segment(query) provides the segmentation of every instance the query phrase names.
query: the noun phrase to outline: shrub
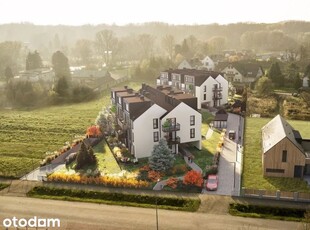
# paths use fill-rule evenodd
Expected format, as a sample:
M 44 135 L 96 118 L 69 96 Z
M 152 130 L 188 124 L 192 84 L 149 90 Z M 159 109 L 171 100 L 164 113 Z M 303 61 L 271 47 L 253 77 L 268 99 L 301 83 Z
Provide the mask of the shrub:
M 166 183 L 166 187 L 167 186 L 173 189 L 176 189 L 178 184 L 179 179 L 174 177 L 170 178 L 169 178 Z
M 194 170 L 190 170 L 192 171 L 187 172 L 184 177 L 183 180 L 183 184 L 188 185 L 199 187 L 202 187 L 203 181 L 202 174 L 199 172 Z
M 153 182 L 157 182 L 162 177 L 162 173 L 152 170 L 150 171 L 148 171 L 148 179 Z

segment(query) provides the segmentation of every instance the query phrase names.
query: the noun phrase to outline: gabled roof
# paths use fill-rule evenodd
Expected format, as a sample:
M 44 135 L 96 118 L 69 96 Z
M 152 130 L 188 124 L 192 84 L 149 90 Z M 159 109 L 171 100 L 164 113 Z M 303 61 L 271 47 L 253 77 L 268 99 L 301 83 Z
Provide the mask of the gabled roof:
M 285 138 L 288 138 L 301 152 L 305 152 L 302 146 L 298 143 L 295 137 L 296 133 L 291 125 L 283 118 L 279 115 L 277 115 L 277 116 L 267 123 L 262 129 L 262 137 L 263 153 L 265 153 L 273 147 L 278 143 Z
M 221 110 L 217 111 L 215 116 L 214 121 L 227 121 L 228 117 L 228 116 L 227 112 L 223 109 L 219 109 Z
M 217 71 L 223 71 L 226 67 L 231 66 L 233 67 L 245 77 L 250 77 L 254 78 L 256 77 L 259 70 L 260 69 L 264 70 L 262 68 L 259 64 L 248 62 L 236 62 L 232 63 L 226 62 L 220 62 L 217 66 Z

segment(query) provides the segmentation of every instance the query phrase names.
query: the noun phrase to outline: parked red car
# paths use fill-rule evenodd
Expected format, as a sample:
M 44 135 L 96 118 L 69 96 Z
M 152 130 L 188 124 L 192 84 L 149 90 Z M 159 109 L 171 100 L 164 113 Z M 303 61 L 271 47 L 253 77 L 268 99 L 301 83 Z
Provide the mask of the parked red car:
M 218 186 L 218 176 L 216 175 L 209 175 L 207 180 L 206 189 L 209 191 L 213 191 L 217 190 Z

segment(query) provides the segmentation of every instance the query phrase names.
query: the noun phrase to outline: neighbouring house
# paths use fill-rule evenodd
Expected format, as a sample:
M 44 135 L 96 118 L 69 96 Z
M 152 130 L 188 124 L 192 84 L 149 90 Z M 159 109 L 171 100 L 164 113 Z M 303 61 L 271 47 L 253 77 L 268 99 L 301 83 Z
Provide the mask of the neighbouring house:
M 20 71 L 18 75 L 13 78 L 14 81 L 25 81 L 36 82 L 40 81 L 45 83 L 49 83 L 51 84 L 54 82 L 55 78 L 55 73 L 52 68 L 40 68 L 36 69 L 23 71 Z
M 201 61 L 202 65 L 201 68 L 209 71 L 213 71 L 215 67 L 215 64 L 213 60 L 208 56 L 207 56 L 202 60 Z
M 283 118 L 279 115 L 278 115 L 270 121 L 262 129 L 262 155 L 263 175 L 273 177 L 284 177 L 293 178 L 295 177 L 300 178 L 304 176 L 310 174 L 310 140 L 302 139 L 300 133 L 296 130 Z
M 169 69 L 161 73 L 157 80 L 157 85 L 167 86 L 171 86 L 173 90 L 180 90 L 186 93 L 189 93 L 196 97 L 197 97 L 197 108 L 201 109 L 202 106 L 207 107 L 217 107 L 226 104 L 228 100 L 228 83 L 226 79 L 218 72 L 202 70 L 192 69 L 174 69 L 176 70 Z
M 309 87 L 309 78 L 310 77 L 306 76 L 303 78 L 303 82 L 302 87 Z
M 115 81 L 111 76 L 111 75 L 108 71 L 104 70 L 90 70 L 83 68 L 72 68 L 71 71 L 71 77 L 72 81 L 81 84 L 86 85 L 94 89 L 98 88 L 102 90 L 108 88 L 113 85 L 114 85 Z
M 224 63 L 219 63 L 218 67 L 217 65 L 217 70 L 222 72 L 225 75 L 223 75 L 228 82 L 249 84 L 256 81 L 259 78 L 264 75 L 264 71 L 261 66 L 255 63 L 244 63 L 238 62 L 230 63 L 222 62 Z
M 190 63 L 186 60 L 184 60 L 178 65 L 178 69 L 193 69 L 193 68 Z
M 132 91 L 132 89 L 122 88 L 112 89 L 111 94 L 111 101 L 117 108 L 115 117 L 118 127 L 117 133 L 128 148 L 131 154 L 136 158 L 150 157 L 154 145 L 158 143 L 161 138 L 166 138 L 169 147 L 173 153 L 179 153 L 179 144 L 186 143 L 191 144 L 201 150 L 201 115 L 197 110 L 197 98 L 194 97 L 181 91 L 174 91 L 170 86 L 159 86 L 155 88 L 142 83 L 142 88 L 137 92 Z
M 227 112 L 223 109 L 219 109 L 221 110 L 217 111 L 215 117 L 213 121 L 213 127 L 214 127 L 218 129 L 222 129 L 227 128 L 227 124 L 228 116 Z

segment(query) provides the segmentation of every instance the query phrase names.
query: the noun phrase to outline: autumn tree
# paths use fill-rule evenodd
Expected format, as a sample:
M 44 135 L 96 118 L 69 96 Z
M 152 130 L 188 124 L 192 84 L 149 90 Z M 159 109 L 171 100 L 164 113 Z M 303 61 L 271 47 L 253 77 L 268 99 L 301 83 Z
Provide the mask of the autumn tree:
M 86 134 L 87 136 L 92 137 L 97 137 L 101 135 L 100 127 L 95 125 L 88 127 Z
M 196 170 L 192 170 L 188 172 L 187 172 L 183 178 L 183 184 L 193 186 L 202 187 L 203 182 L 203 178 L 201 172 L 195 171 Z
M 151 169 L 155 171 L 164 172 L 172 168 L 175 160 L 175 156 L 174 155 L 169 148 L 166 141 L 163 139 L 161 139 L 157 145 L 154 145 L 152 153 L 150 158 L 149 159 L 149 164 Z
M 273 91 L 273 85 L 272 81 L 268 78 L 264 76 L 259 79 L 258 80 L 255 86 L 255 90 L 256 90 L 258 95 L 261 96 L 266 96 L 270 95 Z

